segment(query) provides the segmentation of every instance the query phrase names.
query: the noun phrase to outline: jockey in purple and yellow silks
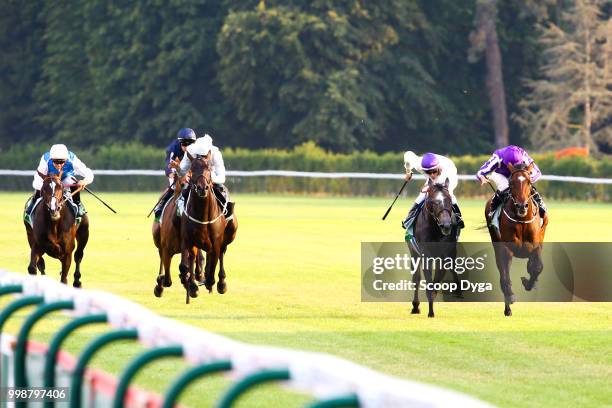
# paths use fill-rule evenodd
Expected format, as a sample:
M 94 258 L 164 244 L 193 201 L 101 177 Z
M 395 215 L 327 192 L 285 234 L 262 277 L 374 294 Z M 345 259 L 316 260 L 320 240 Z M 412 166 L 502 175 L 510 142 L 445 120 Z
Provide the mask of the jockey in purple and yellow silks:
M 525 150 L 517 146 L 511 145 L 495 150 L 489 160 L 483 164 L 477 173 L 477 177 L 483 185 L 489 181 L 493 181 L 496 187 L 496 192 L 491 203 L 491 209 L 488 217 L 490 220 L 495 211 L 505 200 L 509 192 L 509 179 L 510 175 L 509 164 L 514 166 L 523 164 L 528 166 L 533 163 L 533 167 L 531 173 L 531 182 L 532 184 L 538 181 L 542 174 L 539 168 Z M 540 210 L 541 217 L 545 217 L 546 207 L 540 195 L 533 186 L 533 198 Z
M 406 180 L 411 180 L 413 169 L 425 175 L 427 179 L 431 179 L 433 183 L 442 184 L 448 179 L 449 183 L 448 190 L 451 198 L 453 210 L 454 211 L 458 228 L 464 228 L 464 223 L 454 191 L 458 183 L 457 169 L 453 161 L 447 157 L 431 153 L 427 153 L 420 157 L 411 151 L 407 151 L 404 155 L 404 165 L 406 173 Z M 424 187 L 421 192 L 417 197 L 405 220 L 401 223 L 405 229 L 412 218 L 416 217 L 420 208 L 426 197 L 426 192 L 428 185 L 427 180 Z

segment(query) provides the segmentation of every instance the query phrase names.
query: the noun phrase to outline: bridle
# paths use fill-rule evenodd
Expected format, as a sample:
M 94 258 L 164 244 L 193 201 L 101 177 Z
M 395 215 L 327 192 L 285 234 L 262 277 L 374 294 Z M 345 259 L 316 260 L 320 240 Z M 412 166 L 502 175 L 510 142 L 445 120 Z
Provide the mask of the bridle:
M 207 161 L 203 163 L 203 172 L 190 180 L 190 190 L 185 206 L 184 212 L 189 220 L 202 225 L 212 224 L 221 218 L 227 212 L 225 206 L 218 216 L 211 220 L 205 221 L 194 218 L 188 212 L 189 204 L 192 192 L 201 198 L 207 198 L 209 193 L 214 195 L 213 190 L 213 184 L 211 178 L 204 175 L 207 169 L 210 175 L 211 164 Z M 204 187 L 199 187 L 198 182 L 199 179 L 204 179 Z M 198 157 L 193 160 L 201 160 L 201 157 Z
M 527 169 L 517 169 L 512 172 L 510 178 L 510 193 L 509 195 L 515 209 L 515 212 L 524 207 L 526 204 L 518 203 L 516 199 L 512 193 L 512 187 L 514 175 L 518 173 L 523 173 L 526 180 L 530 180 L 530 175 Z M 517 223 L 525 224 L 533 222 L 536 218 L 537 214 L 537 205 L 530 219 L 528 220 L 520 220 L 516 219 L 509 215 L 505 208 L 503 208 L 503 212 L 510 221 Z M 535 192 L 530 194 L 527 198 L 526 202 L 527 209 L 535 194 Z M 531 189 L 531 184 L 529 181 L 529 185 Z
M 63 185 L 59 179 L 55 180 L 55 179 L 51 177 L 47 177 L 46 180 L 50 180 L 49 184 L 46 184 L 51 190 L 50 200 L 44 200 L 46 206 L 50 213 L 59 212 L 61 211 L 66 199 L 66 198 L 63 192 Z M 62 192 L 61 196 L 58 201 L 56 196 L 55 189 L 58 184 Z M 53 206 L 57 207 L 54 210 Z
M 428 204 L 429 200 L 430 202 L 431 194 L 431 188 L 427 191 L 427 195 L 424 206 L 425 209 L 434 220 L 439 228 L 443 228 L 443 224 L 440 222 L 439 218 L 444 212 L 448 212 L 450 218 L 451 216 L 452 219 L 452 213 L 450 209 L 445 207 L 444 207 L 436 214 L 433 209 L 432 210 Z

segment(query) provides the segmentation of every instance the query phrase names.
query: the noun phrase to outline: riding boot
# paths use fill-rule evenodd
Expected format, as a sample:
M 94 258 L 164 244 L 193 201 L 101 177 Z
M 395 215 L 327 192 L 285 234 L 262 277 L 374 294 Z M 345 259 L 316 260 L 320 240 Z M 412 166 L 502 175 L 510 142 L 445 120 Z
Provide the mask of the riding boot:
M 87 212 L 85 208 L 80 199 L 80 191 L 78 192 L 72 196 L 72 201 L 77 205 L 78 211 L 78 217 L 80 217 L 84 216 Z M 70 187 L 71 191 L 72 192 L 73 192 L 79 187 L 75 186 L 74 187 Z
M 453 210 L 456 218 L 457 226 L 458 229 L 463 229 L 465 226 L 464 221 L 463 221 L 461 212 L 457 203 L 456 203 L 452 205 Z
M 226 219 L 229 219 L 233 217 L 235 203 L 233 202 L 228 201 L 227 203 L 226 210 L 226 216 L 225 214 Z
M 163 209 L 165 206 L 167 202 L 172 196 L 174 192 L 174 190 L 170 188 L 169 187 L 159 201 L 157 205 L 154 210 L 155 218 L 156 221 L 159 222 Z
M 489 220 L 491 220 L 495 212 L 500 205 L 502 205 L 509 191 L 509 189 L 504 189 L 506 190 L 502 191 L 497 190 L 493 197 L 488 215 Z
M 534 202 L 538 205 L 540 217 L 543 219 L 547 211 L 547 208 L 539 192 L 533 186 L 533 198 Z
M 40 190 L 35 190 L 35 191 L 32 197 L 29 202 L 28 206 L 25 211 L 24 217 L 28 222 L 31 217 L 31 213 L 33 209 L 34 205 L 38 199 L 39 197 L 40 199 L 41 194 Z
M 409 222 L 412 219 L 416 216 L 420 205 L 419 203 L 414 203 L 409 212 L 407 216 L 402 222 L 402 228 L 406 229 Z

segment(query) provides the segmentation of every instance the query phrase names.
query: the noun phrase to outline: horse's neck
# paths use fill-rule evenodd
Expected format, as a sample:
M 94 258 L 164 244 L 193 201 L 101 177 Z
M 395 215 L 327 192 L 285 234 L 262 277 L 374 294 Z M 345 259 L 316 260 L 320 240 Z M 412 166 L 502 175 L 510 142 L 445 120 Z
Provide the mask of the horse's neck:
M 188 211 L 193 214 L 196 214 L 203 217 L 202 221 L 206 221 L 216 217 L 217 207 L 215 204 L 214 191 L 210 190 L 206 197 L 200 197 L 192 191 L 190 191 L 190 200 Z

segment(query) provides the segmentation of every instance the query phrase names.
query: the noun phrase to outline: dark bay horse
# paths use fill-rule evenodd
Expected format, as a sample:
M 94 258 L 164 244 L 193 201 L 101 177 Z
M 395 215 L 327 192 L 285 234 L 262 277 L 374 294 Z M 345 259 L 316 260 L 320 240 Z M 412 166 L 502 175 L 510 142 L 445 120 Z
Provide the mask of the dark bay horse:
M 414 238 L 416 242 L 408 243 L 412 257 L 436 258 L 443 259 L 448 257 L 455 258 L 457 251 L 456 245 L 457 241 L 457 226 L 453 215 L 451 197 L 448 190 L 449 182 L 447 178 L 444 185 L 436 184 L 429 180 L 426 198 L 423 206 L 414 223 Z M 435 267 L 435 274 L 432 280 L 432 265 L 425 264 L 422 267 L 427 283 L 437 283 L 441 282 L 446 271 L 440 263 Z M 413 281 L 417 288 L 414 293 L 412 314 L 420 314 L 418 291 L 420 280 L 420 267 L 414 272 Z M 428 299 L 429 309 L 428 317 L 434 317 L 433 304 L 437 291 L 427 289 L 426 294 Z M 454 281 L 458 284 L 457 274 L 452 270 Z M 459 290 L 456 295 L 461 296 Z
M 528 259 L 527 268 L 529 279 L 522 276 L 521 280 L 525 290 L 530 291 L 534 287 L 538 277 L 543 268 L 541 256 L 545 233 L 548 222 L 548 214 L 542 219 L 537 205 L 532 198 L 533 194 L 530 174 L 533 166 L 519 165 L 515 166 L 509 165 L 511 173 L 509 182 L 510 190 L 510 197 L 504 204 L 500 215 L 499 232 L 493 227 L 489 226 L 489 232 L 494 246 L 496 262 L 500 275 L 500 282 L 505 300 L 504 316 L 512 316 L 510 305 L 515 302 L 510 275 L 510 268 L 513 257 Z M 485 219 L 490 210 L 491 199 L 485 206 Z M 490 225 L 490 219 L 486 221 Z
M 172 284 L 170 271 L 171 261 L 173 256 L 181 252 L 180 234 L 181 226 L 181 219 L 176 216 L 176 201 L 181 193 L 181 182 L 176 183 L 175 193 L 166 206 L 159 222 L 153 222 L 152 231 L 153 238 L 155 245 L 158 249 L 160 260 L 159 270 L 154 291 L 155 297 L 161 297 L 165 286 L 169 288 Z M 203 257 L 201 251 L 198 251 L 197 260 L 195 270 L 195 277 L 198 281 L 202 281 L 202 271 Z
M 192 175 L 189 185 L 188 197 L 185 204 L 185 210 L 181 218 L 181 264 L 179 268 L 181 272 L 181 280 L 187 291 L 187 299 L 198 296 L 198 287 L 195 283 L 194 274 L 194 263 L 199 249 L 205 250 L 206 254 L 205 279 L 204 283 L 209 292 L 212 292 L 212 288 L 215 282 L 214 276 L 217 264 L 219 262 L 219 280 L 217 284 L 217 290 L 221 295 L 227 291 L 226 277 L 223 258 L 228 245 L 234 240 L 237 229 L 237 220 L 235 214 L 232 220 L 228 221 L 225 216 L 225 208 L 220 208 L 213 187 L 211 176 L 211 152 L 206 156 L 198 156 L 192 159 L 191 170 Z
M 37 267 L 41 273 L 45 275 L 45 264 L 42 256 L 46 254 L 60 260 L 62 266 L 61 273 L 61 282 L 67 284 L 67 276 L 72 260 L 72 254 L 75 248 L 75 238 L 77 247 L 74 255 L 75 267 L 73 287 L 81 287 L 81 281 L 80 264 L 83 258 L 84 250 L 89 238 L 89 222 L 86 214 L 82 216 L 80 223 L 76 224 L 74 212 L 69 206 L 69 199 L 64 193 L 64 187 L 61 181 L 61 176 L 49 176 L 44 179 L 41 189 L 42 200 L 35 209 L 31 218 L 33 227 L 24 222 L 31 251 L 28 273 L 35 276 Z

